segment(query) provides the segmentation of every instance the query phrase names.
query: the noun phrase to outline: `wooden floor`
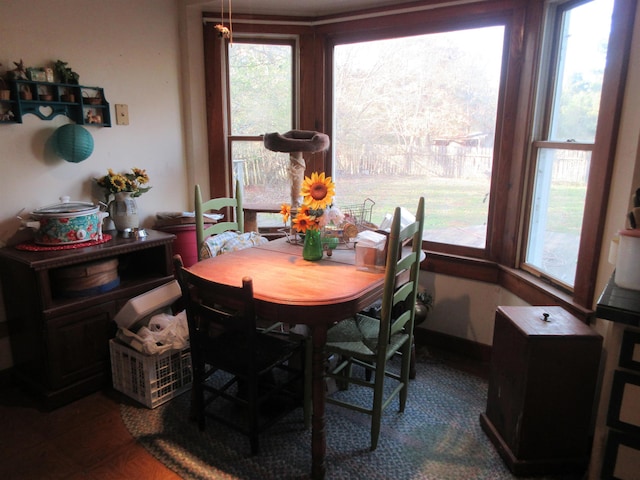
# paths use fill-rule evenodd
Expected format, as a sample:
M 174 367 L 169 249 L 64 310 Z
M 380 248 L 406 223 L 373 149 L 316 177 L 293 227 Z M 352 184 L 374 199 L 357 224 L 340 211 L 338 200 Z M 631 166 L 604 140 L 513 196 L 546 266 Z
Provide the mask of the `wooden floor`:
M 117 392 L 99 392 L 51 412 L 40 411 L 32 399 L 16 388 L 0 390 L 0 478 L 4 480 L 43 480 L 47 479 L 84 480 L 118 479 L 173 480 L 181 478 L 158 461 L 136 442 L 126 429 L 120 416 L 119 403 L 122 399 Z
M 84 480 L 119 479 L 172 480 L 181 478 L 165 467 L 135 441 L 124 426 L 119 409 L 120 402 L 128 400 L 117 392 L 109 391 L 95 393 L 73 403 L 50 412 L 39 411 L 34 400 L 16 387 L 0 388 L 0 480 L 43 480 L 47 479 Z M 485 376 L 487 366 L 441 352 L 436 354 L 441 359 L 458 367 Z

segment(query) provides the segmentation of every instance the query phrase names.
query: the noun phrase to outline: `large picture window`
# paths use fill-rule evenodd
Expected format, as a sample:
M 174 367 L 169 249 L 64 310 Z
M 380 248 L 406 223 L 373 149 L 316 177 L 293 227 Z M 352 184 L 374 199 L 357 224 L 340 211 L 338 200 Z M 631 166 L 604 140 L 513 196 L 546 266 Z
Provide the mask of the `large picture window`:
M 376 200 L 374 223 L 380 223 L 383 215 L 399 205 L 413 211 L 417 198 L 424 195 L 427 214 L 425 221 L 425 239 L 435 242 L 485 249 L 498 100 L 504 38 L 504 26 L 479 28 L 337 45 L 334 49 L 334 157 L 333 174 L 340 186 L 339 201 L 354 205 L 368 197 Z
M 377 223 L 397 205 L 413 210 L 418 196 L 426 197 L 424 248 L 430 252 L 424 266 L 434 272 L 499 284 L 531 304 L 560 304 L 586 319 L 592 307 L 612 169 L 636 4 L 634 0 L 551 0 L 543 3 L 508 0 L 501 2 L 415 2 L 409 11 L 391 6 L 385 10 L 333 18 L 290 21 L 268 17 L 238 20 L 234 25 L 234 45 L 222 48 L 213 27 L 205 29 L 205 64 L 207 76 L 211 186 L 218 192 L 221 170 L 227 191 L 232 180 L 231 167 L 244 186 L 245 202 L 274 204 L 288 200 L 287 157 L 264 149 L 261 135 L 270 131 L 315 130 L 330 134 L 330 151 L 307 157 L 307 173 L 323 170 L 334 177 L 337 186 L 336 204 L 352 205 L 374 199 L 372 222 Z

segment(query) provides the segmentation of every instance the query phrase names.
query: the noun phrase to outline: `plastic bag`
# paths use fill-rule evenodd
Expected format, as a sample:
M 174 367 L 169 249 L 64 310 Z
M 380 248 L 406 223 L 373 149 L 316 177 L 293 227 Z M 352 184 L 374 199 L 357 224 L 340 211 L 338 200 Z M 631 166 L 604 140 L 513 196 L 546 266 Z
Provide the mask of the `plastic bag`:
M 174 316 L 170 314 L 164 313 L 153 315 L 149 320 L 148 326 L 143 326 L 135 333 L 121 327 L 118 331 L 117 338 L 121 341 L 142 353 L 150 355 L 159 354 L 163 353 L 169 350 L 181 350 L 187 347 L 189 343 L 188 328 L 186 316 L 186 312 L 183 311 Z

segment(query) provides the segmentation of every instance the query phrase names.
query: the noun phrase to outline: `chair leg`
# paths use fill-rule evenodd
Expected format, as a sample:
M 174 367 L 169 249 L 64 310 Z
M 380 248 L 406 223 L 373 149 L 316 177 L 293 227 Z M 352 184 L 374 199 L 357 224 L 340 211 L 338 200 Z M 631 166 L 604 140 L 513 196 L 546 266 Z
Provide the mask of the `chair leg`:
M 259 406 L 257 401 L 259 393 L 259 383 L 257 378 L 247 379 L 248 387 L 248 401 L 249 431 L 251 454 L 255 455 L 259 453 L 259 430 L 258 426 L 259 416 Z
M 415 379 L 416 377 L 416 357 L 415 336 L 412 341 L 411 350 L 410 366 L 409 371 L 409 378 L 411 379 Z
M 411 366 L 411 361 L 412 343 L 409 342 L 402 347 L 402 358 L 400 374 L 400 380 L 403 385 L 399 393 L 399 412 L 404 412 L 407 400 Z
M 371 443 L 370 450 L 374 451 L 377 447 L 380 434 L 382 410 L 382 406 L 384 398 L 384 387 L 385 373 L 383 368 L 377 368 L 375 372 L 376 377 L 375 381 L 371 425 Z
M 304 351 L 304 377 L 303 381 L 304 395 L 303 401 L 304 427 L 308 430 L 311 426 L 312 414 L 313 412 L 312 405 L 312 344 L 311 337 L 307 337 L 305 340 Z
M 189 417 L 191 421 L 196 421 L 200 430 L 205 431 L 205 417 L 204 408 L 205 402 L 204 395 L 204 391 L 202 386 L 204 374 L 204 368 L 194 363 L 192 368 L 193 370 L 193 376 L 191 392 L 191 400 Z

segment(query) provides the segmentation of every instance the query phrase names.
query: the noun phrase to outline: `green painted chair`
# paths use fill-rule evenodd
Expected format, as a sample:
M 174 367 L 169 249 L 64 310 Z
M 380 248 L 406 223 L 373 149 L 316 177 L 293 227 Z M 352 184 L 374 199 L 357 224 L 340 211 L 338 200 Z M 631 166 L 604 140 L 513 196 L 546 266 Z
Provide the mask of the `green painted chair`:
M 227 232 L 235 232 L 244 233 L 243 199 L 239 181 L 235 182 L 235 197 L 220 197 L 203 201 L 199 183 L 195 185 L 194 203 L 195 209 L 196 238 L 198 257 L 199 261 L 203 259 L 203 244 L 205 240 L 211 236 L 221 234 Z M 282 322 L 272 322 L 261 320 L 259 323 L 258 330 L 264 333 L 283 333 L 284 326 Z M 220 212 L 221 210 L 225 215 L 224 221 L 218 222 L 211 224 L 207 224 L 204 215 L 208 212 Z
M 230 231 L 244 232 L 244 221 L 242 205 L 242 196 L 239 181 L 235 182 L 235 197 L 221 197 L 203 201 L 200 187 L 197 183 L 195 187 L 195 196 L 194 200 L 195 210 L 196 237 L 198 256 L 198 260 L 202 260 L 201 251 L 204 240 L 210 236 Z M 225 211 L 226 216 L 225 221 L 209 224 L 205 222 L 204 214 L 213 211 Z M 231 216 L 227 216 L 229 211 L 231 211 Z
M 420 197 L 415 221 L 401 229 L 400 208 L 396 208 L 389 237 L 384 286 L 380 319 L 361 314 L 342 321 L 329 329 L 326 348 L 327 355 L 336 355 L 338 363 L 327 372 L 327 377 L 334 379 L 340 388 L 345 389 L 351 384 L 373 389 L 373 400 L 370 406 L 357 405 L 338 399 L 339 394 L 329 395 L 326 402 L 371 415 L 371 450 L 375 450 L 379 440 L 382 411 L 397 396 L 399 400 L 399 412 L 404 411 L 408 394 L 416 296 L 418 287 L 421 253 L 422 236 L 424 225 L 424 198 Z M 396 353 L 401 353 L 399 373 L 388 368 L 388 363 Z M 403 245 L 412 242 L 411 253 L 402 256 Z M 373 371 L 373 381 L 367 379 L 367 371 Z M 392 388 L 385 388 L 385 382 L 393 382 Z M 365 368 L 352 369 L 355 364 Z

